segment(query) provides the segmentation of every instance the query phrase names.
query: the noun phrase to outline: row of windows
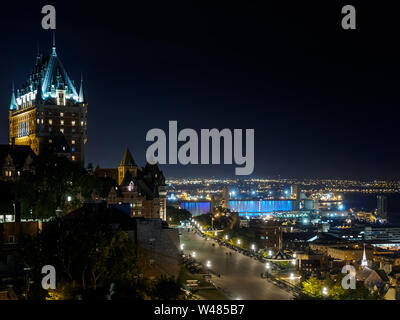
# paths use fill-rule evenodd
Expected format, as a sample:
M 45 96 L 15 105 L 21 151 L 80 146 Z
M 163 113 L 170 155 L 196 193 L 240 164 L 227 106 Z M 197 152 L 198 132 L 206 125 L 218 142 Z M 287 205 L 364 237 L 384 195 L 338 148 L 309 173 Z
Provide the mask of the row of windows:
M 5 176 L 8 177 L 12 177 L 13 175 L 13 171 L 9 170 L 5 170 L 4 173 Z M 17 175 L 20 176 L 20 171 L 17 171 Z
M 74 145 L 76 144 L 76 140 L 71 140 L 71 144 Z M 47 141 L 51 144 L 53 142 L 52 139 L 50 139 Z M 74 147 L 73 149 L 75 149 Z
M 39 119 L 38 117 L 37 122 L 37 124 L 43 124 L 43 119 Z M 48 122 L 49 125 L 52 125 L 53 123 L 53 119 L 49 119 Z M 76 121 L 74 120 L 72 120 L 71 123 L 72 126 L 75 126 L 76 125 Z M 60 120 L 60 125 L 64 125 L 65 123 L 65 121 L 64 120 Z M 85 122 L 83 121 L 80 122 L 81 126 L 84 126 Z

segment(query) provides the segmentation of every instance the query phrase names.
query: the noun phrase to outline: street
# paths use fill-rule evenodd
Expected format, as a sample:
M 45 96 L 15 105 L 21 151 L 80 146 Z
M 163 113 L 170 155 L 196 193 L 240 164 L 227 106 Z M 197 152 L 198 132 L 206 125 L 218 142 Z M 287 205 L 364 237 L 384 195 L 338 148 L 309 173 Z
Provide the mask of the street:
M 181 242 L 184 246 L 184 254 L 191 254 L 194 250 L 196 253 L 196 259 L 206 266 L 208 259 L 211 263 L 211 269 L 214 273 L 222 275 L 220 277 L 213 275 L 212 282 L 218 287 L 223 289 L 232 299 L 255 300 L 289 300 L 293 298 L 292 293 L 286 291 L 275 285 L 271 282 L 261 278 L 260 274 L 266 271 L 264 263 L 255 260 L 249 257 L 222 246 L 212 240 L 207 240 L 192 232 L 187 232 L 187 228 L 181 229 Z M 232 255 L 226 254 L 232 251 Z

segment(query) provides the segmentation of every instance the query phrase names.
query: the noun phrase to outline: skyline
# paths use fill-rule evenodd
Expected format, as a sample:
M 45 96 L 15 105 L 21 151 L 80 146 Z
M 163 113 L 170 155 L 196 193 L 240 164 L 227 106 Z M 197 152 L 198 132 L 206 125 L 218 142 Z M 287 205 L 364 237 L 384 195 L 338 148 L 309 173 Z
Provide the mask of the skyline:
M 396 146 L 399 136 L 396 129 L 398 114 L 396 107 L 396 76 L 399 65 L 393 36 L 395 19 L 394 13 L 387 9 L 384 16 L 376 15 L 385 5 L 376 5 L 372 8 L 356 2 L 359 29 L 347 32 L 340 28 L 340 5 L 294 5 L 284 11 L 286 15 L 275 15 L 284 8 L 278 5 L 263 7 L 251 5 L 216 7 L 214 12 L 199 4 L 159 5 L 155 10 L 143 4 L 133 6 L 138 10 L 119 10 L 118 14 L 110 15 L 107 7 L 101 7 L 94 13 L 89 4 L 67 5 L 57 2 L 57 51 L 71 78 L 78 84 L 82 72 L 88 104 L 88 142 L 86 146 L 86 163 L 108 167 L 116 166 L 125 148 L 129 146 L 136 161 L 144 165 L 146 148 L 151 144 L 145 141 L 146 133 L 153 128 L 167 129 L 169 120 L 178 120 L 179 129 L 226 128 L 255 128 L 255 172 L 246 178 L 267 177 L 377 179 L 398 179 L 400 175 L 398 164 L 400 152 Z M 51 32 L 42 30 L 40 24 L 40 5 L 30 4 L 18 16 L 7 16 L 7 12 L 16 10 L 16 4 L 7 1 L 0 24 L 0 33 L 8 50 L 0 53 L 1 122 L 0 143 L 8 143 L 7 107 L 10 101 L 12 79 L 19 88 L 33 66 L 39 40 L 41 53 L 46 55 L 51 53 Z M 182 166 L 161 165 L 166 177 L 205 176 L 234 177 L 234 165 Z M 240 24 L 237 18 L 242 13 Z

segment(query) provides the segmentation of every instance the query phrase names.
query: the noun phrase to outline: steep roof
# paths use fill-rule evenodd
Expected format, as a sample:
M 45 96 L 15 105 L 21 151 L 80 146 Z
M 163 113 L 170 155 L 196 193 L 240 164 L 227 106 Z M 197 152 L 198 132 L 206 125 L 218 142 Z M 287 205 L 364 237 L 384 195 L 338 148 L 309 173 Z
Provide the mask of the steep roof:
M 57 54 L 55 44 L 53 43 L 52 53 L 44 58 L 41 54 L 37 55 L 34 67 L 29 75 L 27 80 L 16 93 L 16 97 L 12 98 L 10 105 L 11 110 L 18 108 L 21 103 L 21 99 L 24 95 L 32 93 L 37 90 L 35 98 L 37 102 L 45 101 L 49 104 L 55 104 L 56 94 L 57 89 L 65 90 L 65 99 L 74 104 L 82 102 L 78 93 L 75 85 L 69 76 L 60 59 Z M 84 98 L 82 84 L 81 82 L 81 91 L 80 93 L 83 100 Z
M 129 148 L 126 148 L 125 152 L 119 165 L 120 166 L 137 166 L 129 150 Z
M 3 166 L 5 160 L 8 155 L 9 154 L 13 160 L 14 165 L 18 168 L 22 168 L 25 163 L 26 158 L 30 155 L 33 160 L 35 156 L 33 152 L 29 146 L 16 145 L 12 146 L 13 145 L 2 144 L 4 145 L 0 145 L 0 167 Z

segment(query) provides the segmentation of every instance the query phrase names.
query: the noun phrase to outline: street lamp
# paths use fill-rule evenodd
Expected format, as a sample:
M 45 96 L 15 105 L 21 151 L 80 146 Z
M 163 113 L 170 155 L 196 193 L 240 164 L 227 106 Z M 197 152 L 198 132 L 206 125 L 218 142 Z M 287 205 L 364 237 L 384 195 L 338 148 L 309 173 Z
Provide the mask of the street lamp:
M 209 275 L 210 273 L 211 261 L 209 260 L 207 260 L 206 265 L 208 273 Z
M 266 265 L 266 273 L 268 279 L 269 277 L 269 273 L 270 267 L 271 267 L 269 262 L 267 262 Z

